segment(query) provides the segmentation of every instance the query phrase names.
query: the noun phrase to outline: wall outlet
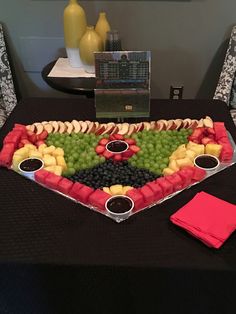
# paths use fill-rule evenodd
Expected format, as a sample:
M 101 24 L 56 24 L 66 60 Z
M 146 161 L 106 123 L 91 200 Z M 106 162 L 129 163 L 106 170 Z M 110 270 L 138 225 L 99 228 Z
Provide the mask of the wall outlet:
M 184 87 L 182 86 L 177 87 L 171 86 L 170 87 L 170 97 L 168 98 L 173 99 L 182 99 L 183 95 L 183 91 Z

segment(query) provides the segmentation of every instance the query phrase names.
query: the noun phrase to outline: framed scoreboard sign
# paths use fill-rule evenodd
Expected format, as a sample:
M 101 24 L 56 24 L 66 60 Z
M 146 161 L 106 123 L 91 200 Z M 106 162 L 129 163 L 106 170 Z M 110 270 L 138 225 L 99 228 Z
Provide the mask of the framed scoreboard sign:
M 95 91 L 96 111 L 96 118 L 118 118 L 141 117 L 149 117 L 150 113 L 150 67 L 151 53 L 148 51 L 112 51 L 110 52 L 95 52 L 95 65 L 96 87 Z

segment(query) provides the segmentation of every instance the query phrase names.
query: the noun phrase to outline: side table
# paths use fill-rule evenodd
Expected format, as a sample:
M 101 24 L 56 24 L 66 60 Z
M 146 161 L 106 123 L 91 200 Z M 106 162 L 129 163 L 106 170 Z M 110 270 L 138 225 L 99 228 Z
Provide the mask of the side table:
M 41 73 L 43 80 L 52 88 L 65 93 L 80 95 L 84 95 L 89 98 L 93 98 L 94 96 L 94 91 L 96 82 L 94 77 L 90 78 L 85 78 L 77 77 L 79 78 L 57 77 L 48 77 L 48 75 L 54 66 L 57 60 L 55 60 L 46 65 L 43 69 Z

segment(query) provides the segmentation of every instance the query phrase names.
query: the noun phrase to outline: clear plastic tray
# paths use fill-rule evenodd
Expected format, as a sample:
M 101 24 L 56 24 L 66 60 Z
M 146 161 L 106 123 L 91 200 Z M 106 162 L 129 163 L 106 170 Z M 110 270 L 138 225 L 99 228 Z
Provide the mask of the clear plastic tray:
M 157 205 L 171 198 L 185 190 L 190 188 L 194 185 L 201 183 L 202 181 L 215 174 L 231 166 L 236 163 L 236 145 L 230 133 L 228 131 L 228 136 L 231 144 L 233 148 L 233 157 L 231 161 L 227 162 L 221 162 L 218 168 L 214 170 L 208 170 L 207 169 L 205 178 L 201 181 L 192 184 L 183 189 L 182 189 L 171 194 L 166 197 L 143 208 L 136 212 L 131 212 L 131 213 L 127 218 L 126 214 L 123 218 L 121 214 L 116 216 L 114 215 L 110 215 L 108 211 L 106 210 L 102 211 L 98 209 L 95 207 L 83 203 L 78 201 L 71 197 L 53 189 L 51 189 L 44 185 L 37 182 L 39 184 L 44 187 L 64 196 L 65 197 L 72 200 L 73 201 L 87 207 L 92 210 L 104 215 L 119 223 L 127 219 L 133 215 L 138 213 L 142 211 Z M 20 174 L 30 180 L 35 181 L 34 179 L 28 177 L 21 173 Z

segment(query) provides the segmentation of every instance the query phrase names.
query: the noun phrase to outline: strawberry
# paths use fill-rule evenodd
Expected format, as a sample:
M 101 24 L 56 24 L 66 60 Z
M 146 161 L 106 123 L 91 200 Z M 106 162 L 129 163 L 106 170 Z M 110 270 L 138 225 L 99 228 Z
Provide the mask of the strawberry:
M 135 153 L 136 153 L 140 151 L 140 147 L 139 147 L 135 145 L 130 145 L 129 149 L 133 151 Z
M 215 130 L 212 128 L 208 127 L 206 130 L 208 134 L 210 134 L 215 135 Z
M 44 144 L 44 141 L 43 140 L 39 140 L 35 142 L 35 145 L 38 147 L 43 144 Z
M 137 142 L 133 139 L 131 138 L 127 138 L 126 137 L 125 142 L 130 145 L 135 145 L 136 143 Z
M 129 157 L 133 156 L 133 155 L 135 152 L 130 149 L 126 150 L 126 151 L 122 153 L 122 158 L 131 158 Z
M 106 146 L 109 141 L 108 139 L 104 138 L 102 138 L 99 142 L 100 145 L 105 146 Z
M 112 133 L 109 137 L 109 140 L 112 141 L 116 140 L 116 139 L 113 135 Z
M 188 137 L 188 140 L 196 143 L 200 143 L 202 138 L 204 137 L 205 128 L 203 127 L 197 127 L 199 128 L 194 129 L 193 133 Z
M 113 136 L 115 139 L 116 140 L 124 140 L 124 139 L 123 135 L 119 134 L 113 134 Z
M 38 139 L 36 134 L 34 132 L 32 135 L 28 136 L 28 138 L 31 143 L 35 143 Z
M 45 130 L 44 130 L 39 134 L 37 136 L 38 141 L 39 140 L 43 140 L 47 138 L 48 134 L 49 133 Z
M 123 159 L 121 154 L 115 154 L 113 159 L 116 161 L 121 161 Z
M 32 131 L 30 130 L 26 130 L 28 131 L 26 132 L 28 136 L 29 137 L 34 134 L 36 134 Z
M 103 152 L 103 156 L 107 159 L 111 159 L 109 158 L 113 157 L 114 154 L 106 150 Z
M 212 139 L 208 137 L 204 137 L 201 139 L 201 143 L 204 145 L 206 145 L 210 142 L 212 142 Z
M 99 145 L 98 145 L 95 150 L 97 154 L 102 154 L 105 150 L 105 146 Z

